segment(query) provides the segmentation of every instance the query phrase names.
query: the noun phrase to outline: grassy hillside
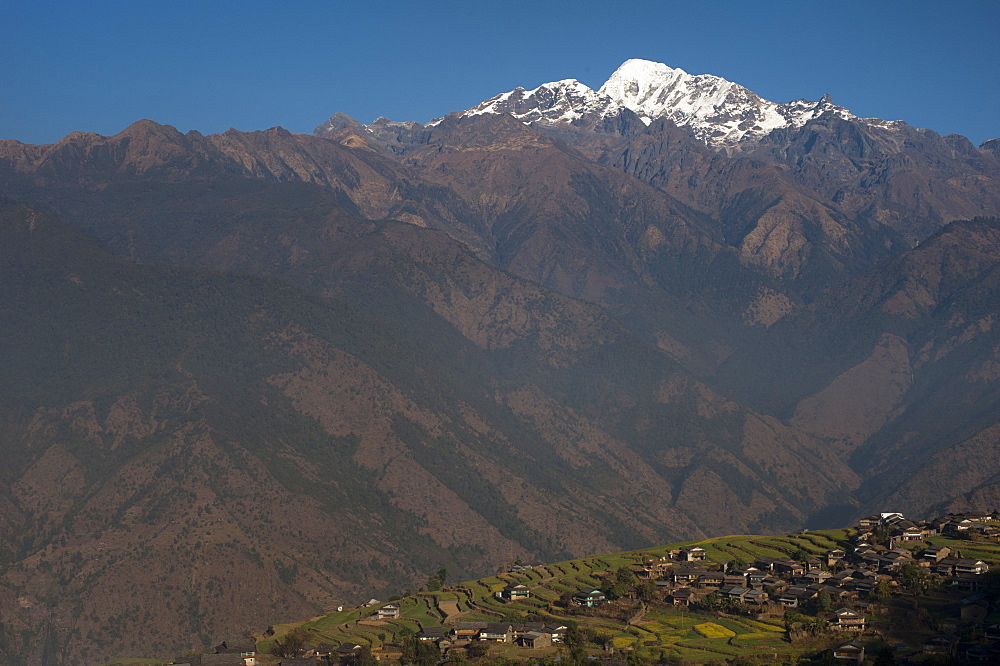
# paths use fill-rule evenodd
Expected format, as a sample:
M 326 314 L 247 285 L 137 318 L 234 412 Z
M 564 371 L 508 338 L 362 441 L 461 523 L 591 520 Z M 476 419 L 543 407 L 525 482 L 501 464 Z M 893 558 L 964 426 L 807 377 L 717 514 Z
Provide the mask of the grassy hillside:
M 681 547 L 698 544 L 706 550 L 707 565 L 751 563 L 758 557 L 795 558 L 824 555 L 828 550 L 845 545 L 856 530 L 840 529 L 779 536 L 738 535 L 570 560 L 451 585 L 439 591 L 424 591 L 399 598 L 400 618 L 377 621 L 377 610 L 383 603 L 331 613 L 305 622 L 278 626 L 257 645 L 262 652 L 271 651 L 291 630 L 303 631 L 313 645 L 355 643 L 369 648 L 377 658 L 395 655 L 407 637 L 423 629 L 473 621 L 496 622 L 554 622 L 576 627 L 586 639 L 585 652 L 595 656 L 631 654 L 633 659 L 691 662 L 759 658 L 770 664 L 816 655 L 850 637 L 828 629 L 818 630 L 811 613 L 804 609 L 769 608 L 755 617 L 698 606 L 678 607 L 653 599 L 641 604 L 630 599 L 597 611 L 561 604 L 566 595 L 585 589 L 607 588 L 619 570 L 676 554 Z M 867 609 L 868 620 L 887 635 L 900 628 L 897 615 L 916 603 L 945 622 L 951 611 L 944 591 L 915 598 L 895 589 L 893 597 Z M 995 568 L 1000 568 L 1000 543 L 936 536 L 906 546 L 915 553 L 930 544 L 947 546 L 967 557 L 981 558 Z M 566 645 L 532 650 L 499 642 L 490 646 L 488 657 L 524 660 L 568 654 Z M 531 589 L 530 599 L 504 603 L 493 594 L 511 583 L 522 583 Z M 865 640 L 876 648 L 885 642 L 866 636 Z

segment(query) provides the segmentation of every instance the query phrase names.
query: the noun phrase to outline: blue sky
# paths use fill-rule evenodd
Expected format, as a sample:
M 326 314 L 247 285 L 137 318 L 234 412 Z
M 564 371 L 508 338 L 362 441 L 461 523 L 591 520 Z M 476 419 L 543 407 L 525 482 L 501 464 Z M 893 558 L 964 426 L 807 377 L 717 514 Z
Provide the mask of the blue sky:
M 550 0 L 490 2 L 361 2 L 308 0 L 164 2 L 146 0 L 74 2 L 12 0 L 0 13 L 0 138 L 48 144 L 75 130 L 112 135 L 141 117 L 201 133 L 281 127 L 306 134 L 337 110 L 368 123 L 378 116 L 424 122 L 518 86 L 531 87 L 549 81 L 572 77 L 596 88 L 628 57 L 651 59 L 697 74 L 710 73 L 735 81 L 771 100 L 818 99 L 825 93 L 858 115 L 905 120 L 916 126 L 967 135 L 976 143 L 1000 136 L 1000 7 L 998 0 L 882 2 L 750 2 L 607 2 Z

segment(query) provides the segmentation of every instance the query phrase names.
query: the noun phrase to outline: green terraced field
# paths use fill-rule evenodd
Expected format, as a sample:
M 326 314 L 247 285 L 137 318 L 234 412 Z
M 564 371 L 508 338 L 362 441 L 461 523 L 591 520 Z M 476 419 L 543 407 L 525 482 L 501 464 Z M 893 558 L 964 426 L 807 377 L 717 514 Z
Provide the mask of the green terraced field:
M 563 594 L 602 587 L 602 576 L 621 567 L 659 558 L 683 545 L 697 543 L 705 548 L 709 562 L 749 562 L 759 556 L 786 557 L 800 550 L 818 555 L 842 543 L 852 530 L 843 529 L 779 536 L 737 535 L 550 564 L 515 573 L 503 574 L 400 600 L 401 618 L 377 624 L 370 619 L 377 607 L 334 612 L 301 625 L 320 643 L 354 642 L 374 646 L 397 641 L 400 633 L 441 625 L 444 616 L 438 605 L 441 601 L 455 602 L 460 615 L 456 619 L 492 622 L 509 613 L 538 614 L 553 621 L 573 621 L 609 639 L 616 648 L 648 650 L 653 654 L 679 655 L 684 661 L 704 661 L 777 654 L 787 657 L 798 653 L 788 641 L 783 626 L 746 618 L 732 618 L 678 609 L 654 607 L 634 626 L 626 626 L 598 616 L 561 614 L 547 610 Z M 995 566 L 1000 566 L 1000 544 L 935 536 L 927 542 L 948 546 L 968 557 L 980 558 Z M 523 583 L 532 589 L 532 598 L 507 604 L 495 598 L 494 593 L 510 583 Z M 503 646 L 504 655 L 516 659 L 556 654 L 556 648 L 533 652 L 512 646 Z M 265 650 L 295 625 L 281 625 L 275 637 L 258 643 L 260 649 Z M 716 633 L 695 631 L 695 625 L 717 626 Z M 925 547 L 925 541 L 905 545 L 915 550 Z

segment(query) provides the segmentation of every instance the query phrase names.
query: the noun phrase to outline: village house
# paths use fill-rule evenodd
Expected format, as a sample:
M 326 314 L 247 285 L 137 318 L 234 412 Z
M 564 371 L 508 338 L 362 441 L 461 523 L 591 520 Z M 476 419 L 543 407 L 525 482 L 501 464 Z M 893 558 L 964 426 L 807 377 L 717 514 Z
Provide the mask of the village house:
M 606 595 L 598 589 L 580 591 L 573 595 L 572 602 L 578 605 L 588 607 L 593 607 L 601 605 L 606 602 Z
M 307 650 L 306 655 L 324 659 L 328 659 L 335 653 L 337 646 L 332 644 L 321 644 Z
M 545 624 L 541 622 L 527 622 L 525 623 L 512 623 L 512 629 L 515 640 L 526 633 L 533 631 L 544 631 Z
M 453 631 L 456 639 L 461 640 L 470 640 L 478 638 L 481 630 L 486 629 L 487 623 L 471 621 L 469 622 L 456 622 L 453 626 Z
M 954 575 L 968 574 L 979 575 L 986 573 L 989 569 L 988 565 L 982 560 L 971 558 L 961 558 L 954 561 L 953 566 Z
M 967 519 L 951 520 L 943 526 L 942 533 L 946 535 L 957 536 L 961 536 L 973 527 L 973 521 Z
M 520 583 L 510 583 L 501 590 L 495 593 L 496 597 L 504 601 L 513 601 L 531 598 L 530 587 Z
M 724 575 L 722 582 L 722 586 L 728 586 L 747 585 L 748 582 L 746 574 L 742 572 L 731 572 Z
M 696 584 L 700 589 L 717 589 L 722 586 L 725 578 L 724 574 L 720 572 L 705 572 L 698 577 Z
M 863 645 L 853 642 L 846 643 L 834 648 L 833 653 L 834 658 L 839 659 L 853 661 L 860 663 L 864 661 L 865 653 Z
M 802 576 L 805 572 L 805 568 L 803 564 L 791 559 L 783 558 L 773 562 L 773 569 L 776 573 L 793 576 Z
M 763 586 L 767 577 L 766 573 L 754 567 L 749 567 L 744 570 L 747 583 L 748 586 L 755 588 L 759 588 Z
M 552 623 L 545 625 L 543 631 L 551 636 L 553 644 L 563 643 L 568 627 L 564 625 L 556 623 Z
M 829 580 L 832 576 L 831 572 L 820 570 L 807 572 L 802 578 L 802 580 L 809 584 L 820 584 Z
M 648 559 L 641 568 L 643 570 L 641 576 L 637 571 L 637 576 L 641 578 L 654 579 L 664 576 L 672 569 L 673 564 L 666 556 L 658 559 Z
M 681 584 L 692 583 L 700 578 L 699 577 L 708 572 L 701 564 L 684 564 L 673 567 L 672 577 L 675 584 Z
M 696 545 L 684 547 L 680 550 L 680 556 L 683 561 L 692 562 L 706 560 L 707 555 L 706 550 L 702 547 Z
M 513 642 L 513 628 L 510 623 L 491 623 L 479 631 L 478 636 L 479 640 L 507 643 Z
M 777 601 L 783 605 L 792 608 L 797 608 L 803 605 L 806 601 L 814 596 L 814 593 L 803 586 L 791 586 L 778 596 Z
M 722 598 L 734 600 L 740 602 L 744 602 L 746 599 L 746 595 L 753 591 L 749 588 L 744 586 L 733 586 L 731 587 L 725 587 L 719 590 L 719 594 Z
M 920 559 L 926 561 L 936 563 L 944 559 L 951 553 L 951 549 L 949 547 L 941 545 L 932 545 L 919 552 Z
M 692 588 L 684 587 L 673 591 L 669 598 L 671 602 L 674 606 L 689 606 L 698 600 L 697 593 Z
M 416 634 L 416 638 L 421 641 L 428 642 L 439 642 L 448 639 L 450 635 L 450 630 L 446 627 L 426 627 Z
M 989 602 L 984 598 L 978 596 L 974 597 L 963 599 L 960 605 L 960 617 L 963 622 L 972 622 L 981 623 L 985 621 L 989 612 Z
M 531 649 L 535 649 L 547 647 L 551 647 L 552 643 L 552 635 L 548 633 L 535 631 L 531 631 L 524 634 L 520 639 L 522 646 Z
M 398 603 L 390 603 L 377 610 L 377 618 L 380 620 L 394 619 L 399 617 L 400 607 Z
M 866 625 L 866 620 L 865 616 L 852 609 L 842 608 L 835 611 L 836 617 L 835 623 L 838 629 L 845 631 L 851 631 L 864 632 Z

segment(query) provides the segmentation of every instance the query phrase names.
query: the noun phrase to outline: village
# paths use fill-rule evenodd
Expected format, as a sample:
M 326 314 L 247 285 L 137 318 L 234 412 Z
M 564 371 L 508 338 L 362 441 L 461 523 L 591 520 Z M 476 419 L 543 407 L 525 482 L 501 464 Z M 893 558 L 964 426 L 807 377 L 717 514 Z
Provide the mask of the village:
M 800 548 L 782 556 L 760 555 L 750 558 L 750 547 L 712 540 L 669 549 L 652 558 L 636 552 L 633 563 L 608 567 L 589 578 L 600 583 L 571 590 L 563 584 L 536 585 L 547 565 L 514 562 L 479 593 L 467 582 L 437 593 L 416 595 L 436 602 L 439 615 L 423 614 L 413 626 L 405 618 L 417 618 L 407 598 L 386 603 L 374 601 L 352 611 L 357 630 L 384 627 L 379 646 L 373 641 L 311 642 L 322 635 L 317 624 L 311 636 L 303 627 L 299 645 L 289 646 L 289 639 L 226 641 L 211 653 L 174 663 L 195 666 L 312 666 L 335 663 L 353 665 L 380 660 L 405 661 L 401 644 L 409 644 L 409 660 L 422 664 L 474 660 L 501 648 L 506 659 L 570 658 L 583 655 L 615 666 L 639 648 L 664 659 L 671 641 L 646 640 L 629 646 L 622 640 L 577 629 L 614 620 L 633 631 L 645 630 L 644 621 L 655 607 L 683 618 L 710 615 L 769 626 L 783 632 L 780 640 L 804 653 L 825 642 L 829 648 L 810 651 L 832 663 L 870 663 L 876 645 L 883 663 L 1000 663 L 1000 633 L 997 570 L 990 575 L 990 563 L 1000 560 L 1000 515 L 951 515 L 914 522 L 896 512 L 865 517 L 834 546 L 823 550 Z M 709 663 L 711 659 L 692 659 L 683 642 L 676 642 L 672 662 Z M 797 663 L 785 645 L 774 647 L 774 660 L 747 663 Z M 701 630 L 703 651 L 717 663 L 736 663 L 711 652 L 709 632 Z M 803 531 L 797 544 L 825 543 L 816 536 Z M 894 625 L 911 616 L 919 619 L 901 633 Z M 922 637 L 919 643 L 894 640 L 903 634 Z M 444 595 L 468 599 L 450 607 Z M 267 643 L 271 654 L 257 651 Z M 726 560 L 725 553 L 740 555 Z

